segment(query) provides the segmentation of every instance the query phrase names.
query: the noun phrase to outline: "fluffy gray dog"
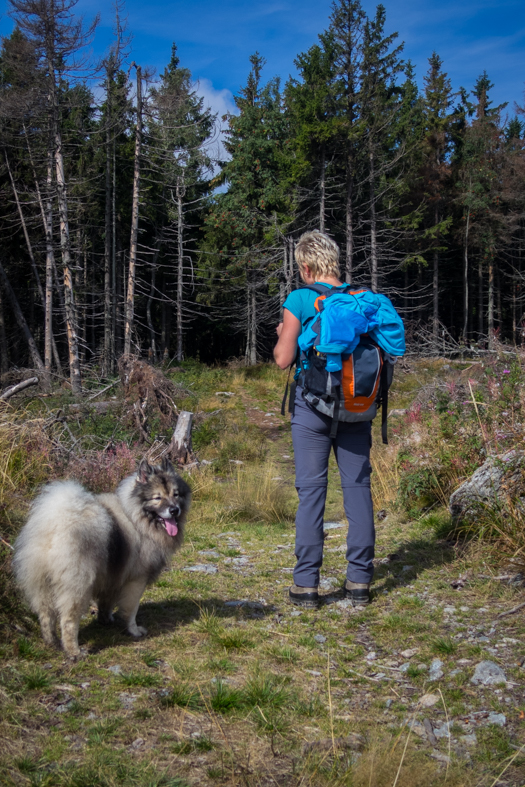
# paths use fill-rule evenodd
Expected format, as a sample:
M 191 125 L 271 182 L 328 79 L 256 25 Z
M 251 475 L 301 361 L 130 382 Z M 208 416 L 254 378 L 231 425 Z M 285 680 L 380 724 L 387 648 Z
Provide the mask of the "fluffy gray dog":
M 115 493 L 92 494 L 75 481 L 56 481 L 47 486 L 33 502 L 28 520 L 16 541 L 13 563 L 16 578 L 32 610 L 38 615 L 44 640 L 48 645 L 59 645 L 55 625 L 60 622 L 62 649 L 72 658 L 79 655 L 78 637 L 79 623 L 93 599 L 98 604 L 98 617 L 101 622 L 112 622 L 115 606 L 130 635 L 139 638 L 148 632 L 135 622 L 140 600 L 147 585 L 154 581 L 182 543 L 185 521 L 191 498 L 190 488 L 166 459 L 160 466 L 151 466 L 144 459 L 136 473 L 123 480 Z

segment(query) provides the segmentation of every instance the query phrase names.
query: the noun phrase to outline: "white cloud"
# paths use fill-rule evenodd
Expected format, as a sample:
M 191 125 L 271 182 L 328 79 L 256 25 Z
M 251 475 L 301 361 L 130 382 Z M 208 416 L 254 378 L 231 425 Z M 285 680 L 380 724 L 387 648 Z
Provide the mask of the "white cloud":
M 225 160 L 229 159 L 229 155 L 226 151 L 223 144 L 224 136 L 224 132 L 227 126 L 227 121 L 223 118 L 229 114 L 238 114 L 238 110 L 235 104 L 233 95 L 229 89 L 216 89 L 213 84 L 209 79 L 204 78 L 196 82 L 194 86 L 195 92 L 204 99 L 204 106 L 211 109 L 212 113 L 217 115 L 216 124 L 216 130 L 209 147 L 211 155 L 214 160 Z

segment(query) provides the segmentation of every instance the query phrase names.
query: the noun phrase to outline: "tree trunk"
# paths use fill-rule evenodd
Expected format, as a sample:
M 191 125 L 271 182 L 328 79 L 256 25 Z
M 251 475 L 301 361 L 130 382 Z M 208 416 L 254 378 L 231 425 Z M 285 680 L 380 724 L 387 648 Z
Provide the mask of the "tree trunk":
M 287 284 L 288 272 L 287 249 L 287 242 L 285 241 L 283 248 L 283 268 L 282 279 L 279 283 L 279 294 L 280 306 L 281 312 L 287 296 Z
M 494 263 L 493 258 L 490 258 L 488 269 L 488 350 L 494 350 Z
M 432 283 L 433 301 L 433 310 L 432 329 L 434 341 L 436 348 L 438 344 L 439 330 L 439 254 L 437 249 L 435 249 L 433 255 L 433 279 Z M 437 206 L 435 207 L 434 222 L 436 226 L 439 221 L 439 211 Z M 439 230 L 436 236 L 436 244 L 439 243 Z
M 55 161 L 57 188 L 57 195 L 60 229 L 60 238 L 63 273 L 64 297 L 66 326 L 69 354 L 70 379 L 72 391 L 75 396 L 81 395 L 82 389 L 77 328 L 78 321 L 74 296 L 73 280 L 71 272 L 71 261 L 67 198 L 61 136 L 57 121 L 55 116 L 55 127 L 54 131 L 55 141 L 54 157 Z
M 117 264 L 116 237 L 116 142 L 114 138 L 113 142 L 112 161 L 112 176 L 113 180 L 112 185 L 111 216 L 111 298 L 112 302 L 111 311 L 111 341 L 112 339 L 111 354 L 112 358 L 115 359 L 117 355 L 116 349 L 117 345 Z M 114 359 L 113 361 L 113 371 L 114 369 Z
M 147 303 L 146 312 L 147 323 L 150 336 L 150 349 L 149 354 L 155 363 L 157 360 L 157 356 L 156 337 L 152 317 L 152 313 L 151 309 L 155 292 L 156 284 L 156 265 L 154 264 L 151 271 L 151 281 L 150 292 Z
M 4 374 L 7 373 L 9 367 L 9 363 L 7 341 L 5 326 L 5 318 L 3 300 L 2 288 L 0 285 L 0 374 Z
M 248 365 L 250 361 L 251 321 L 251 305 L 250 288 L 248 280 L 246 283 L 246 304 L 247 308 L 246 331 L 246 340 L 245 359 L 245 363 Z
M 183 276 L 184 268 L 183 263 L 184 259 L 183 234 L 184 230 L 183 217 L 183 205 L 182 200 L 184 196 L 185 190 L 184 184 L 181 184 L 181 178 L 177 178 L 176 192 L 177 204 L 177 229 L 178 233 L 177 244 L 177 287 L 176 310 L 176 339 L 177 343 L 176 356 L 177 361 L 183 361 L 183 316 L 182 312 L 183 306 Z
M 168 454 L 172 462 L 182 465 L 187 463 L 193 459 L 191 440 L 191 433 L 193 413 L 186 411 L 181 411 L 179 414 L 176 427 L 169 448 Z
M 102 369 L 103 376 L 108 376 L 114 371 L 114 359 L 112 349 L 112 298 L 111 253 L 112 249 L 111 192 L 111 165 L 112 161 L 110 136 L 112 116 L 111 93 L 111 82 L 112 74 L 108 66 L 107 77 L 107 100 L 106 137 L 105 141 L 106 147 L 105 199 L 105 232 L 104 255 L 104 335 Z
M 139 200 L 140 186 L 140 161 L 142 142 L 142 82 L 140 66 L 136 66 L 137 84 L 137 117 L 135 139 L 134 168 L 130 249 L 128 281 L 126 300 L 125 317 L 124 355 L 128 355 L 131 351 L 131 341 L 134 319 L 134 301 L 138 247 Z
M 286 294 L 289 295 L 292 291 L 294 276 L 294 270 L 298 278 L 299 274 L 298 268 L 294 267 L 295 253 L 295 243 L 293 242 L 293 238 L 288 238 L 288 276 L 286 282 Z M 300 283 L 298 279 L 297 285 L 298 287 Z
M 464 268 L 463 272 L 464 304 L 463 302 L 464 310 L 464 322 L 463 326 L 462 337 L 465 343 L 467 342 L 468 316 L 469 295 L 468 286 L 468 250 L 469 228 L 470 213 L 467 213 L 466 222 L 464 244 Z
M 44 390 L 49 392 L 51 384 L 50 373 L 51 375 L 51 338 L 47 330 L 47 321 L 46 300 L 40 279 L 33 252 L 32 246 L 20 202 L 16 186 L 9 163 L 6 150 L 4 152 L 5 161 L 14 196 L 26 243 L 31 266 L 34 276 L 41 304 L 44 308 L 45 336 L 44 339 L 45 346 L 44 369 L 42 376 L 42 381 Z
M 483 266 L 481 257 L 478 262 L 478 333 L 480 340 L 484 333 L 484 311 L 483 307 L 484 303 L 484 295 Z
M 350 157 L 347 162 L 346 204 L 346 261 L 345 280 L 347 284 L 352 284 L 353 266 L 353 255 L 354 251 L 353 244 L 353 194 L 352 161 Z
M 372 146 L 370 145 L 369 155 L 370 171 L 369 175 L 370 193 L 370 247 L 371 283 L 371 289 L 375 294 L 378 290 L 378 262 L 377 239 L 376 201 L 375 192 L 375 180 L 374 155 Z
M 321 232 L 325 232 L 326 193 L 326 159 L 325 148 L 323 144 L 321 151 L 321 161 L 320 184 L 320 195 L 319 218 L 319 227 Z
M 27 343 L 29 350 L 33 367 L 39 371 L 43 376 L 45 373 L 45 367 L 33 337 L 21 309 L 18 301 L 5 272 L 2 264 L 0 261 L 0 280 L 3 286 L 7 296 L 11 304 L 16 321 Z
M 52 328 L 53 320 L 53 276 L 56 267 L 53 242 L 53 223 L 52 200 L 53 165 L 52 144 L 49 144 L 46 183 L 46 204 L 44 205 L 33 160 L 26 128 L 24 127 L 24 131 L 35 184 L 36 192 L 41 214 L 45 237 L 46 249 L 46 279 L 45 302 L 45 360 L 47 372 L 47 360 L 50 356 L 49 344 L 50 344 L 58 374 L 62 377 L 63 371 Z
M 257 321 L 256 296 L 255 287 L 252 287 L 251 294 L 251 298 L 250 341 L 250 365 L 256 365 L 257 361 Z

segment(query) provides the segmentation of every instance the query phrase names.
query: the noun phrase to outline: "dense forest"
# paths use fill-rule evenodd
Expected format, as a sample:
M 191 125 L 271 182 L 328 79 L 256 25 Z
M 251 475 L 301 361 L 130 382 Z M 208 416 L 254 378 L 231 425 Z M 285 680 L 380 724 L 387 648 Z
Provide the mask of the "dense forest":
M 171 60 L 159 76 L 132 60 L 122 7 L 116 6 L 113 44 L 101 63 L 85 56 L 98 20 L 87 26 L 75 13 L 76 0 L 8 0 L 15 31 L 2 41 L 0 68 L 0 338 L 1 374 L 13 367 L 34 367 L 48 386 L 55 375 L 69 377 L 74 393 L 81 392 L 84 365 L 97 366 L 102 376 L 111 376 L 122 353 L 137 353 L 154 361 L 197 357 L 208 363 L 242 356 L 249 365 L 269 357 L 283 300 L 298 282 L 293 245 L 304 230 L 325 229 L 340 245 L 344 280 L 388 294 L 407 321 L 412 345 L 436 354 L 453 345 L 490 349 L 497 338 L 521 343 L 524 328 L 525 164 L 523 109 L 491 104 L 491 80 L 484 69 L 473 86 L 454 88 L 437 51 L 430 54 L 422 91 L 397 35 L 388 31 L 386 9 L 380 4 L 370 19 L 357 0 L 334 0 L 329 26 L 307 52 L 296 55 L 297 76 L 282 85 L 278 79 L 264 80 L 265 59 L 257 52 L 250 59 L 246 84 L 234 98 L 238 112 L 220 119 L 207 110 L 173 44 Z M 222 134 L 227 155 L 218 161 L 218 135 Z

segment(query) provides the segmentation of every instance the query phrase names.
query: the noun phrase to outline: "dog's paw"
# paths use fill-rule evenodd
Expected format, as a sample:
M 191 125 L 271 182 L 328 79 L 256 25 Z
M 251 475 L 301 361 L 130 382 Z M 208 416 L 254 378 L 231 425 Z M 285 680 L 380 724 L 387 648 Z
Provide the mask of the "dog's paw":
M 147 635 L 147 629 L 141 626 L 134 624 L 133 626 L 129 626 L 127 630 L 130 635 L 135 638 L 139 638 Z

